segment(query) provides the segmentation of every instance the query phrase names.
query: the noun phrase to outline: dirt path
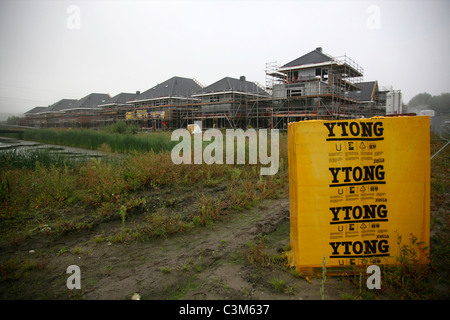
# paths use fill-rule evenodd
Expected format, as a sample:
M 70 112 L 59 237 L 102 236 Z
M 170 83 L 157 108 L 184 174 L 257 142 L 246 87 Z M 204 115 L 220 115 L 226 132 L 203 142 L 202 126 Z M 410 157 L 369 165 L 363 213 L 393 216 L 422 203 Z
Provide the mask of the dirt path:
M 23 244 L 14 253 L 24 256 L 36 254 L 28 252 L 31 248 L 51 257 L 46 267 L 42 270 L 30 270 L 29 274 L 1 289 L 0 294 L 3 298 L 36 299 L 130 299 L 136 292 L 143 299 L 189 299 L 194 300 L 217 299 L 320 299 L 319 289 L 321 285 L 321 279 L 310 279 L 310 282 L 290 272 L 281 261 L 282 250 L 289 244 L 289 203 L 288 199 L 262 201 L 256 208 L 233 213 L 225 220 L 209 226 L 194 229 L 189 232 L 139 243 L 128 244 L 86 241 L 105 228 L 113 228 L 105 223 L 87 235 L 70 234 L 52 243 L 38 242 Z M 336 278 L 328 278 L 325 287 L 325 298 L 330 300 L 347 298 L 355 295 L 355 287 Z M 66 284 L 67 279 L 70 275 L 65 272 L 70 265 L 78 265 L 81 271 L 81 290 L 68 290 Z M 267 254 L 264 265 L 250 263 L 257 254 Z M 249 248 L 262 244 L 260 251 L 250 252 Z M 117 221 L 109 224 L 120 225 Z

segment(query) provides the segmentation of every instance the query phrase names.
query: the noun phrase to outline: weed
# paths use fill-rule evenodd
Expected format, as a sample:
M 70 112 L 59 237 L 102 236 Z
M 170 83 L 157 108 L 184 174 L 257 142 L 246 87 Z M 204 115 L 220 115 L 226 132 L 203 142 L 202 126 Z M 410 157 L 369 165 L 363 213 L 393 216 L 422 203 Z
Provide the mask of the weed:
M 191 257 L 189 258 L 188 258 L 186 262 L 178 268 L 182 271 L 185 272 L 192 270 L 191 269 L 192 257 Z
M 244 253 L 245 258 L 252 264 L 257 266 L 266 267 L 270 266 L 273 262 L 272 258 L 268 254 L 266 251 L 266 237 L 261 235 L 260 234 L 258 238 L 255 243 L 251 241 L 247 243 L 247 248 Z
M 93 241 L 97 244 L 99 244 L 105 242 L 107 240 L 105 236 L 99 235 L 98 235 L 94 237 Z
M 413 235 L 411 235 L 411 245 L 405 244 L 402 243 L 402 236 L 398 234 L 398 238 L 397 242 L 400 248 L 400 255 L 396 259 L 398 264 L 391 266 L 386 266 L 384 269 L 384 279 L 383 283 L 385 287 L 390 287 L 398 291 L 402 298 L 418 298 L 420 294 L 426 294 L 427 290 L 425 281 L 429 274 L 430 270 L 428 265 L 420 264 L 418 258 L 418 254 L 417 250 L 423 251 L 427 248 L 421 248 L 421 243 L 417 243 L 417 238 Z
M 297 271 L 297 268 L 293 267 L 294 268 L 290 268 L 288 269 L 289 275 L 290 273 L 293 277 L 298 278 L 303 278 L 304 276 Z
M 198 261 L 195 265 L 194 263 L 194 268 L 195 272 L 199 273 L 203 271 L 203 257 L 201 254 L 198 259 Z
M 101 204 L 100 207 L 96 210 L 99 216 L 103 218 L 112 217 L 117 211 L 117 204 L 113 202 L 105 202 Z
M 288 263 L 287 257 L 283 255 L 273 255 L 270 257 L 273 264 L 284 266 L 285 265 Z
M 124 134 L 126 133 L 135 134 L 140 130 L 139 126 L 135 124 L 127 124 L 126 122 L 122 121 L 118 121 L 106 127 L 105 130 L 106 132 Z
M 126 214 L 127 208 L 126 206 L 122 205 L 119 210 L 119 213 L 121 217 L 122 223 L 122 227 L 124 227 L 125 223 Z
M 286 293 L 291 295 L 294 294 L 294 288 L 288 285 L 286 281 L 282 279 L 278 278 L 273 278 L 268 281 L 268 282 L 274 290 L 278 293 Z
M 276 292 L 280 293 L 283 292 L 286 285 L 286 282 L 283 280 L 278 278 L 274 278 L 269 280 L 269 284 L 274 288 Z
M 49 261 L 47 256 L 43 255 L 32 259 L 28 259 L 20 260 L 14 258 L 10 258 L 9 260 L 2 264 L 0 264 L 0 284 L 4 281 L 11 280 L 17 280 L 23 278 L 28 278 L 30 271 L 35 270 L 44 270 L 47 268 Z
M 67 299 L 68 300 L 82 300 L 83 298 L 83 290 L 68 290 Z
M 449 164 L 450 160 L 450 148 L 448 147 L 441 151 L 441 153 L 434 157 L 432 161 L 431 178 L 431 189 L 430 191 L 432 203 L 432 209 L 437 210 L 443 205 L 446 199 L 446 194 L 448 189 L 450 185 L 449 176 L 450 168 Z M 435 153 L 446 144 L 435 134 L 431 134 L 431 145 L 430 150 L 432 155 Z
M 196 272 L 198 273 L 202 272 L 203 268 L 201 264 L 197 264 L 196 266 L 195 264 L 195 268 L 194 266 Z
M 322 300 L 325 300 L 325 296 L 324 291 L 325 293 L 326 274 L 326 259 L 324 254 L 323 256 L 322 274 L 321 286 L 319 290 L 319 294 L 320 294 Z
M 419 254 L 425 254 L 424 252 L 428 248 L 424 248 L 421 243 L 417 242 L 417 238 L 411 234 L 410 244 L 404 244 L 401 235 L 397 234 L 397 243 L 400 249 L 399 254 L 396 258 L 397 263 L 392 265 L 383 265 L 381 271 L 382 280 L 381 281 L 381 290 L 367 290 L 366 285 L 368 275 L 365 271 L 359 272 L 359 278 L 354 283 L 359 286 L 359 295 L 355 298 L 372 299 L 376 299 L 383 294 L 394 299 L 426 299 L 430 298 L 430 291 L 431 287 L 428 279 L 431 270 L 428 264 L 419 263 Z M 366 268 L 362 267 L 363 271 Z
M 84 147 L 108 147 L 114 152 L 129 150 L 134 150 L 119 160 L 103 159 L 94 159 L 75 162 L 71 166 L 56 159 L 48 160 L 43 159 L 50 153 L 39 155 L 38 162 L 34 160 L 23 164 L 3 166 L 0 172 L 0 226 L 2 238 L 25 237 L 28 228 L 23 219 L 32 225 L 43 222 L 56 226 L 51 233 L 58 234 L 86 229 L 114 218 L 119 210 L 122 220 L 135 209 L 144 211 L 146 200 L 131 196 L 139 188 L 157 189 L 162 187 L 181 186 L 216 186 L 227 181 L 226 191 L 218 197 L 204 196 L 198 200 L 198 212 L 193 214 L 189 220 L 171 215 L 166 217 L 160 214 L 154 215 L 146 224 L 129 233 L 118 233 L 113 237 L 115 241 L 145 240 L 155 236 L 166 236 L 172 233 L 183 232 L 195 226 L 209 225 L 223 218 L 228 209 L 240 210 L 252 208 L 260 199 L 272 196 L 287 185 L 287 175 L 279 179 L 261 178 L 255 166 L 205 165 L 174 165 L 171 160 L 170 150 L 169 135 L 165 134 L 135 135 L 117 134 L 87 130 L 32 130 L 36 133 L 27 133 L 32 139 Z M 72 208 L 75 204 L 84 207 L 94 207 L 95 213 L 82 221 L 68 221 L 63 218 L 54 221 L 41 219 L 39 213 L 66 207 Z M 22 156 L 12 155 L 6 163 L 18 163 L 23 160 Z M 133 139 L 141 140 L 148 146 L 142 148 L 132 144 L 128 145 Z M 178 204 L 174 202 L 169 207 L 173 209 Z M 111 143 L 122 141 L 123 145 Z
M 82 254 L 83 253 L 83 249 L 81 248 L 77 248 L 79 247 L 73 249 L 73 253 L 78 254 Z
M 196 290 L 200 287 L 196 280 L 196 276 L 183 281 L 174 288 L 173 289 L 168 298 L 172 300 L 180 300 L 185 298 L 186 294 L 190 291 Z
M 205 225 L 210 224 L 219 219 L 220 215 L 220 211 L 222 207 L 222 203 L 221 199 L 217 199 L 211 198 L 204 196 L 200 199 L 199 208 L 199 212 L 200 216 L 194 217 L 194 224 Z
M 109 265 L 105 265 L 103 268 L 103 270 L 102 274 L 105 276 L 110 276 L 111 273 L 113 269 L 113 266 Z
M 15 149 L 0 151 L 0 163 L 2 163 L 1 170 L 14 169 L 34 169 L 37 163 L 47 168 L 51 166 L 60 167 L 68 167 L 72 168 L 80 165 L 87 161 L 87 156 L 83 156 L 75 158 L 66 157 L 66 156 L 60 153 L 54 153 L 49 150 L 35 149 L 21 150 Z
M 146 152 L 150 151 L 159 152 L 166 150 L 171 150 L 175 143 L 171 141 L 169 136 L 161 134 L 134 134 L 137 132 L 136 128 L 127 126 L 123 127 L 124 123 L 119 122 L 103 132 L 99 132 L 85 129 L 78 130 L 52 129 L 28 130 L 24 132 L 24 140 L 36 141 L 54 144 L 70 146 L 91 149 L 102 149 L 109 148 L 112 152 L 123 153 L 127 153 L 135 150 L 141 152 Z
M 161 267 L 160 269 L 163 273 L 167 273 L 166 274 L 171 272 L 171 268 L 169 267 Z
M 58 257 L 62 255 L 67 252 L 68 252 L 68 249 L 66 248 L 62 248 L 56 253 L 56 257 L 57 255 Z

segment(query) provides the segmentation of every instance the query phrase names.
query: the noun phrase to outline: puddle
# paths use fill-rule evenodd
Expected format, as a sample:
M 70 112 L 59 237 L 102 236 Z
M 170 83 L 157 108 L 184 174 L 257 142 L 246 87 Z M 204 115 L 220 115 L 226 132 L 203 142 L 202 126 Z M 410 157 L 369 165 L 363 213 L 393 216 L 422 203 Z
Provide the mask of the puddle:
M 90 158 L 102 158 L 110 155 L 108 153 L 96 150 L 92 150 L 80 148 L 46 144 L 30 141 L 21 140 L 13 138 L 0 137 L 0 152 L 5 151 L 16 150 L 19 152 L 25 152 L 31 150 L 38 150 L 47 151 L 52 154 L 56 154 L 63 155 L 69 158 L 73 158 L 84 157 L 88 156 Z

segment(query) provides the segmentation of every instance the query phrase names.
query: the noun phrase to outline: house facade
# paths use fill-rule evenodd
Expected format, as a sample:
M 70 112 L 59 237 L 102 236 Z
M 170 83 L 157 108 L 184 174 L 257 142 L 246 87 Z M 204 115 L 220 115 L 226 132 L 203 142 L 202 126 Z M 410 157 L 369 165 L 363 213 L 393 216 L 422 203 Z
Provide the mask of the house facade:
M 159 130 L 185 128 L 196 121 L 201 121 L 204 128 L 270 128 L 287 129 L 288 122 L 316 119 L 345 119 L 386 115 L 386 106 L 398 113 L 402 104 L 400 90 L 379 88 L 378 81 L 363 81 L 364 71 L 360 65 L 346 55 L 337 57 L 324 53 L 321 47 L 319 47 L 281 66 L 266 64 L 266 86 L 249 81 L 243 76 L 237 78 L 225 77 L 207 86 L 202 85 L 194 79 L 176 76 L 155 85 L 144 92 L 124 93 L 111 97 L 107 94 L 93 93 L 79 100 L 64 99 L 48 107 L 36 107 L 26 113 L 23 121 L 28 125 L 43 127 L 94 127 L 101 126 L 121 120 L 135 123 L 146 129 Z
M 128 102 L 130 109 L 127 114 L 127 120 L 136 120 L 142 122 L 147 126 L 155 130 L 162 129 L 174 129 L 187 126 L 187 116 L 197 111 L 199 99 L 194 97 L 193 94 L 202 88 L 202 85 L 194 79 L 175 76 L 161 83 L 156 85 L 140 94 L 133 100 Z
M 246 80 L 245 76 L 241 76 L 239 79 L 226 77 L 202 89 L 192 96 L 199 99 L 201 104 L 201 115 L 195 118 L 202 121 L 205 128 L 229 127 L 234 128 L 246 128 L 252 125 L 252 119 L 256 110 L 253 108 L 256 101 L 267 99 L 270 94 L 257 84 Z

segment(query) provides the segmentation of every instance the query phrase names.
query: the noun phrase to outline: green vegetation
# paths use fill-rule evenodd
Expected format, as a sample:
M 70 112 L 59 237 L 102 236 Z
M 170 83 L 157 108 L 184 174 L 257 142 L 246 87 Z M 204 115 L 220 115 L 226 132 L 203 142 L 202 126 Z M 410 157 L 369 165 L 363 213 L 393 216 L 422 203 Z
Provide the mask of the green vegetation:
M 118 153 L 127 153 L 135 151 L 140 152 L 144 152 L 153 151 L 157 153 L 166 150 L 171 150 L 176 143 L 170 140 L 170 135 L 162 133 L 136 134 L 130 133 L 138 131 L 132 126 L 123 126 L 120 122 L 107 128 L 103 131 L 97 131 L 86 129 L 52 129 L 26 130 L 23 134 L 23 139 L 25 140 L 83 148 L 96 150 L 100 150 Z
M 252 241 L 247 243 L 247 250 L 244 251 L 244 256 L 248 262 L 254 265 L 261 267 L 267 267 L 273 264 L 273 259 L 267 252 L 266 237 L 261 235 L 260 234 L 255 243 Z
M 281 293 L 285 291 L 288 287 L 287 283 L 285 280 L 277 278 L 273 278 L 269 280 L 269 283 L 272 287 L 277 293 Z
M 118 121 L 114 123 L 105 127 L 104 131 L 107 132 L 111 133 L 128 134 L 136 134 L 141 130 L 139 126 L 136 124 L 130 124 L 123 121 Z
M 280 135 L 280 169 L 278 174 L 273 176 L 260 176 L 260 165 L 175 165 L 171 162 L 169 143 L 163 148 L 152 148 L 148 151 L 131 151 L 117 159 L 68 158 L 48 150 L 33 151 L 22 153 L 10 150 L 0 153 L 0 242 L 10 245 L 21 244 L 24 240 L 34 237 L 50 238 L 90 230 L 103 223 L 114 222 L 120 227 L 92 235 L 90 240 L 95 246 L 146 241 L 150 239 L 207 227 L 229 216 L 229 212 L 256 207 L 262 199 L 288 197 L 288 178 L 286 136 Z M 404 244 L 410 239 L 397 239 L 401 252 L 398 265 L 382 269 L 382 290 L 368 290 L 365 285 L 368 274 L 362 273 L 352 280 L 360 290 L 358 296 L 346 296 L 350 299 L 448 299 L 450 246 L 447 193 L 449 189 L 449 176 L 450 146 L 431 161 L 431 228 L 437 231 L 431 234 L 430 265 L 421 266 L 416 263 L 420 245 L 412 235 L 412 246 Z M 265 282 L 277 293 L 290 293 L 294 290 L 284 278 L 289 276 L 300 277 L 285 265 L 285 261 L 276 255 L 269 254 L 270 238 L 264 234 L 247 243 L 239 258 L 262 270 L 270 270 L 275 267 L 287 270 L 285 275 L 266 278 Z M 28 278 L 31 271 L 46 270 L 49 256 L 37 253 L 24 259 L 12 258 L 0 264 L 0 286 L 5 281 Z M 189 272 L 201 272 L 204 265 L 188 260 L 177 268 L 166 265 L 159 270 L 167 277 L 181 271 L 187 275 L 186 282 L 166 293 L 172 297 L 177 293 L 181 299 L 189 289 L 197 287 L 196 279 L 189 276 Z M 65 130 L 76 135 L 85 131 L 88 135 L 128 137 L 156 141 L 170 141 L 170 136 L 165 133 L 157 133 L 146 135 L 126 133 L 99 132 L 84 130 Z M 68 257 L 72 251 L 81 254 L 83 248 L 70 249 L 62 246 L 53 252 L 60 260 Z M 440 149 L 445 143 L 433 134 L 431 140 L 431 155 Z M 323 268 L 320 296 L 324 298 L 327 290 L 326 269 Z M 289 228 L 278 230 L 284 238 L 289 232 Z M 99 148 L 112 147 L 108 142 L 102 142 Z M 104 269 L 105 276 L 111 272 L 110 266 Z
M 5 122 L 6 124 L 11 125 L 17 125 L 20 118 L 21 117 L 15 116 L 9 116 Z
M 326 259 L 324 254 L 323 258 L 322 272 L 322 276 L 321 285 L 319 292 L 320 295 L 322 300 L 325 300 L 325 296 L 324 291 L 325 293 L 326 274 Z
M 10 149 L 0 152 L 0 163 L 2 163 L 0 170 L 21 169 L 34 169 L 37 163 L 47 168 L 51 166 L 62 167 L 76 167 L 85 163 L 89 158 L 84 154 L 68 156 L 65 154 L 57 152 L 53 152 L 47 149 L 35 149 L 20 151 L 16 149 Z
M 450 93 L 443 93 L 439 95 L 434 96 L 428 93 L 424 92 L 416 95 L 408 102 L 408 112 L 418 112 L 422 110 L 433 109 L 436 113 L 436 115 L 440 115 L 443 113 L 449 112 L 450 98 Z
M 261 199 L 276 197 L 283 192 L 287 197 L 288 187 L 288 179 L 286 143 L 281 142 L 281 157 L 284 158 L 278 174 L 274 176 L 260 176 L 260 165 L 183 165 L 172 164 L 170 151 L 165 150 L 168 144 L 156 151 L 140 152 L 134 151 L 116 160 L 110 159 L 85 159 L 81 161 L 71 161 L 48 151 L 31 152 L 27 155 L 12 151 L 1 155 L 4 165 L 0 171 L 0 239 L 18 241 L 34 234 L 31 230 L 41 230 L 43 225 L 49 226 L 40 233 L 59 236 L 65 233 L 90 229 L 104 222 L 117 219 L 122 222 L 122 228 L 114 234 L 104 238 L 108 241 L 116 242 L 144 241 L 155 236 L 166 236 L 172 233 L 183 232 L 199 226 L 209 225 L 226 216 L 229 210 L 240 210 L 251 208 Z M 218 188 L 223 191 L 209 195 L 192 192 L 194 200 L 193 207 L 187 212 L 178 213 L 182 207 L 175 199 L 166 204 L 145 194 L 158 189 L 194 190 L 204 188 Z M 163 133 L 140 137 L 131 135 L 105 134 L 87 130 L 74 131 L 36 130 L 42 139 L 55 139 L 48 142 L 59 142 L 62 136 L 77 141 L 80 136 L 92 137 L 108 136 L 138 138 L 148 142 L 167 141 L 167 135 Z M 143 213 L 144 222 L 138 224 L 132 224 L 133 212 Z M 77 214 L 65 214 L 69 209 L 74 210 Z
M 169 267 L 161 267 L 160 270 L 164 273 L 170 273 L 171 272 L 171 268 Z
M 31 259 L 25 259 L 21 261 L 13 258 L 9 259 L 5 264 L 0 265 L 0 282 L 2 281 L 18 279 L 23 278 L 28 278 L 30 270 L 45 270 L 49 262 L 49 258 L 45 255 L 41 255 Z
M 432 210 L 439 210 L 443 204 L 446 198 L 446 194 L 450 185 L 450 146 L 448 146 L 434 157 L 431 163 L 432 170 L 431 171 L 431 190 Z M 433 155 L 445 145 L 444 141 L 441 140 L 438 136 L 433 134 L 431 137 L 431 155 Z
M 368 290 L 365 285 L 368 275 L 362 272 L 358 279 L 354 279 L 355 284 L 359 287 L 360 293 L 358 298 L 367 299 L 443 299 L 449 299 L 448 293 L 450 274 L 449 264 L 450 250 L 450 236 L 447 193 L 449 189 L 449 174 L 450 148 L 447 147 L 431 161 L 431 225 L 430 248 L 424 247 L 422 243 L 417 242 L 417 237 L 411 234 L 409 239 L 404 239 L 398 234 L 397 243 L 400 249 L 400 255 L 396 257 L 398 264 L 394 266 L 383 266 L 381 272 L 382 276 L 381 283 L 381 290 Z M 447 143 L 441 140 L 437 135 L 431 134 L 431 156 Z M 425 265 L 417 263 L 419 254 L 428 254 L 431 264 Z

